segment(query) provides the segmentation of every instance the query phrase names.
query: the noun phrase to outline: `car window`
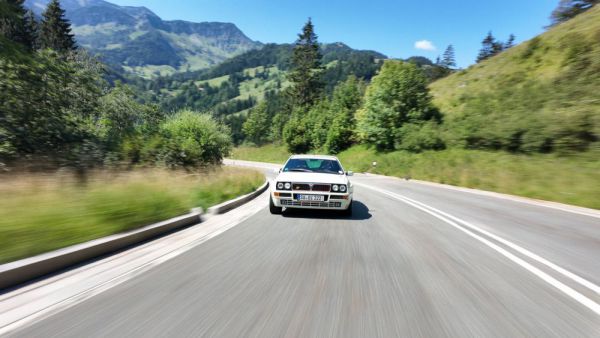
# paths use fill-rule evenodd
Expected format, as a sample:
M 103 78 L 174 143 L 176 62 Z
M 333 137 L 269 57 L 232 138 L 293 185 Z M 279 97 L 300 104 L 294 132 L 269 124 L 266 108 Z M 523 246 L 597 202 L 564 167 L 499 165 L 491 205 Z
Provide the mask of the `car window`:
M 342 168 L 340 164 L 337 160 L 321 159 L 290 159 L 286 164 L 283 170 L 285 172 L 293 171 L 298 172 L 309 172 L 324 173 L 339 174 L 343 174 Z

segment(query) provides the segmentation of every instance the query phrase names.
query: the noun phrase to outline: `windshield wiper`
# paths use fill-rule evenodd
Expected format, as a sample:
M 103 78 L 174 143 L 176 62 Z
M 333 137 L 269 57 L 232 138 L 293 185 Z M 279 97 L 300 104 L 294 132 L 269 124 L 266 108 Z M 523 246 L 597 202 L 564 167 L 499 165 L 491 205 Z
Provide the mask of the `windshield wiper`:
M 294 168 L 296 169 L 291 169 L 288 171 L 297 172 L 312 172 L 312 171 L 308 169 L 298 168 Z

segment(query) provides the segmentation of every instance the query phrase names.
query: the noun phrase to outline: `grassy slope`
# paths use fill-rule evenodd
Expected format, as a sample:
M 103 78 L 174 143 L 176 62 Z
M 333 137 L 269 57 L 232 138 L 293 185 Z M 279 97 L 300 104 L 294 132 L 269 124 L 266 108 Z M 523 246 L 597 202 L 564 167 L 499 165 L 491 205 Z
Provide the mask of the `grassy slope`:
M 597 188 L 600 181 L 600 149 L 567 157 L 560 157 L 552 154 L 516 155 L 504 152 L 499 152 L 453 149 L 442 151 L 432 151 L 419 154 L 403 152 L 378 153 L 363 146 L 356 146 L 338 155 L 347 170 L 376 173 L 399 177 L 409 177 L 416 179 L 518 195 L 528 197 L 600 209 L 600 189 Z M 290 156 L 284 146 L 267 145 L 262 147 L 240 147 L 234 150 L 232 158 L 281 164 Z M 378 162 L 377 169 L 371 166 L 374 161 Z
M 600 87 L 600 5 L 587 12 L 555 27 L 535 38 L 512 48 L 496 56 L 436 82 L 430 85 L 436 106 L 440 108 L 450 123 L 454 119 L 458 119 L 468 111 L 476 111 L 480 114 L 487 114 L 485 118 L 491 122 L 495 116 L 504 115 L 509 116 L 515 124 L 534 116 L 553 124 L 560 124 L 561 120 L 569 120 L 579 113 L 586 112 L 591 115 L 597 134 L 600 134 L 600 97 L 597 92 Z M 485 104 L 481 104 L 481 99 L 485 95 L 488 99 Z
M 109 172 L 94 174 L 86 186 L 79 185 L 69 175 L 36 175 L 2 176 L 0 184 L 0 263 L 7 262 L 146 225 L 188 212 L 191 208 L 200 206 L 204 208 L 252 191 L 264 182 L 264 176 L 254 171 L 227 168 L 214 172 L 195 175 L 161 170 L 120 173 Z
M 290 84 L 289 83 L 286 78 L 286 73 L 278 69 L 278 67 L 272 67 L 268 68 L 269 76 L 267 79 L 256 78 L 256 72 L 264 70 L 264 67 L 258 67 L 256 68 L 249 68 L 244 70 L 244 73 L 252 77 L 252 79 L 240 83 L 240 95 L 232 100 L 241 99 L 247 99 L 251 96 L 256 98 L 259 101 L 263 100 L 266 92 L 269 90 L 277 90 L 277 86 L 276 83 L 278 79 L 281 83 L 283 89 Z

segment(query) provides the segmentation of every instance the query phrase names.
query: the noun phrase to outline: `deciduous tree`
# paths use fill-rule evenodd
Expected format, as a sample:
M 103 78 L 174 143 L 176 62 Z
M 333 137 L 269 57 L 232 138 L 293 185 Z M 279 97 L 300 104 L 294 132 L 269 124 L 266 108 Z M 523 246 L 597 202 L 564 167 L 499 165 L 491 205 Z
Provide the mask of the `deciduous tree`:
M 252 142 L 257 145 L 259 145 L 267 141 L 269 136 L 269 132 L 272 125 L 269 122 L 269 116 L 267 110 L 267 102 L 262 102 L 257 106 L 250 111 L 248 115 L 248 119 L 246 121 L 243 125 L 243 131 L 245 136 L 248 141 Z
M 333 121 L 329 128 L 325 145 L 325 150 L 330 153 L 338 153 L 350 147 L 356 140 L 354 133 L 356 126 L 355 114 L 362 104 L 363 100 L 364 86 L 363 82 L 358 80 L 353 76 L 337 86 L 334 92 L 331 104 L 331 110 L 334 115 Z
M 427 84 L 427 79 L 420 69 L 413 64 L 388 59 L 384 64 L 379 74 L 374 78 L 366 93 L 364 107 L 357 113 L 358 131 L 362 140 L 369 144 L 375 145 L 379 150 L 390 150 L 398 147 L 402 142 L 402 127 L 406 124 L 420 124 L 426 121 L 441 119 L 439 113 L 432 104 Z

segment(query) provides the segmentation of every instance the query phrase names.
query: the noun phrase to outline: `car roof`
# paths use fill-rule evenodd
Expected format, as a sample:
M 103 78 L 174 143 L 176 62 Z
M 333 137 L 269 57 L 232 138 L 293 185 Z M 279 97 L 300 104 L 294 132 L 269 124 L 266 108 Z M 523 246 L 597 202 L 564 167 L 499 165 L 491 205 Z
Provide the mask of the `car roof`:
M 338 160 L 338 158 L 334 156 L 326 155 L 293 155 L 289 158 L 292 159 L 309 159 L 328 160 Z

